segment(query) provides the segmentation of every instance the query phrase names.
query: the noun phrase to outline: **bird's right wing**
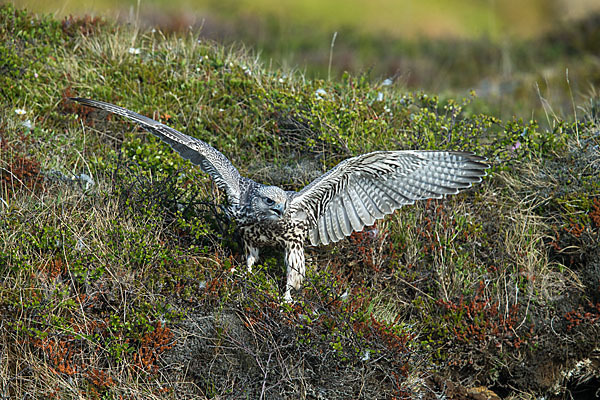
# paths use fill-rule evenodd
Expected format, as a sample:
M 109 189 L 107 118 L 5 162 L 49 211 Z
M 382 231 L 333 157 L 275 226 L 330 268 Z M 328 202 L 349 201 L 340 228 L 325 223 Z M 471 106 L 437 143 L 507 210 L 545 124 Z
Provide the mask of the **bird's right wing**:
M 489 166 L 485 163 L 485 159 L 468 152 L 448 151 L 378 151 L 347 159 L 305 187 L 292 198 L 289 209 L 293 219 L 310 222 L 309 236 L 311 243 L 315 245 L 336 242 L 367 226 L 404 205 L 411 204 L 418 200 L 443 197 L 469 187 L 475 182 L 479 182 Z
M 200 140 L 184 134 L 159 122 L 126 109 L 109 103 L 83 98 L 71 98 L 71 100 L 125 117 L 133 121 L 168 144 L 184 158 L 201 167 L 203 171 L 209 174 L 217 186 L 227 194 L 230 204 L 240 204 L 240 183 L 242 178 L 237 170 L 223 154 L 208 144 Z

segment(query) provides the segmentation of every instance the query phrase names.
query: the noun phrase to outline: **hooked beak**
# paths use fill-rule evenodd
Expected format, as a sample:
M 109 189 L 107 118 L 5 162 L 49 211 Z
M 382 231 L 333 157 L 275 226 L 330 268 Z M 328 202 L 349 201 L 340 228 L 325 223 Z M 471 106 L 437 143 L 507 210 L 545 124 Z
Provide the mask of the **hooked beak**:
M 285 209 L 283 204 L 279 204 L 274 207 L 273 208 L 272 210 L 280 216 L 282 216 L 284 213 Z
M 270 208 L 269 209 L 269 214 L 268 218 L 275 221 L 281 219 L 282 216 L 283 218 L 283 214 L 285 211 L 285 205 L 283 204 L 275 204 Z

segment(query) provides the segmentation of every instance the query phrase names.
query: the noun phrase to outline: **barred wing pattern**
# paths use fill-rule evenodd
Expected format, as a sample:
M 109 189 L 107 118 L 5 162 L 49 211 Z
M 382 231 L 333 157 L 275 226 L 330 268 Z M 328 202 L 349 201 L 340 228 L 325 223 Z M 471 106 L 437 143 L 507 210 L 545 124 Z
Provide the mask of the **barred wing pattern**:
M 290 210 L 295 219 L 308 219 L 311 223 L 309 237 L 312 245 L 327 244 L 338 241 L 355 231 L 359 231 L 403 206 L 419 200 L 442 197 L 448 194 L 454 194 L 480 181 L 488 166 L 483 158 L 468 152 L 442 151 L 380 151 L 366 154 L 345 160 L 301 190 L 291 201 Z
M 126 109 L 109 103 L 83 98 L 71 98 L 71 100 L 125 117 L 133 121 L 168 144 L 184 158 L 201 167 L 203 171 L 209 174 L 217 186 L 227 194 L 230 205 L 239 204 L 240 198 L 240 183 L 242 178 L 237 170 L 223 154 L 208 144 L 200 140 L 184 134 L 159 122 Z

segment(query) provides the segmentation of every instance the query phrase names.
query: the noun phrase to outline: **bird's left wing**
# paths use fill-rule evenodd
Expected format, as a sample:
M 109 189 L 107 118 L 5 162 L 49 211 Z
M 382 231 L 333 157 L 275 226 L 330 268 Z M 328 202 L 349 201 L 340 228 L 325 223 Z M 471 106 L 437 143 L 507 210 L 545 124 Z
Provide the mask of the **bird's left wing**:
M 109 103 L 83 98 L 72 98 L 70 99 L 86 105 L 104 110 L 130 119 L 168 144 L 184 158 L 201 167 L 203 171 L 209 174 L 217 186 L 226 193 L 231 204 L 239 204 L 240 198 L 240 183 L 242 179 L 238 171 L 225 156 L 213 147 L 200 140 L 184 134 L 176 130 L 154 120 L 124 108 Z
M 309 239 L 313 245 L 335 243 L 355 231 L 359 231 L 402 206 L 420 200 L 431 198 L 440 198 L 447 194 L 454 194 L 480 180 L 489 166 L 485 163 L 485 159 L 468 152 L 440 151 L 378 151 L 345 160 L 301 190 L 292 198 L 289 209 L 293 219 L 310 221 Z

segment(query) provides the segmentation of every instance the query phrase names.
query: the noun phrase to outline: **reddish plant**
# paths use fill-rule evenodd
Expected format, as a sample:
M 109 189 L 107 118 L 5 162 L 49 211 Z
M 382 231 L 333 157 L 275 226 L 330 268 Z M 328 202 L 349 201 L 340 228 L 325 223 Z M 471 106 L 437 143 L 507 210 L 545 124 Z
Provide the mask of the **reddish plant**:
M 158 359 L 161 354 L 173 347 L 173 339 L 174 335 L 171 330 L 160 322 L 158 322 L 155 327 L 154 331 L 148 332 L 142 337 L 139 350 L 134 356 L 135 363 L 137 367 L 151 373 L 156 373 L 158 369 Z
M 580 307 L 576 310 L 569 311 L 565 314 L 565 318 L 568 322 L 567 329 L 569 331 L 577 327 L 582 324 L 595 324 L 600 321 L 600 302 L 594 304 L 590 301 L 588 301 L 585 307 Z
M 75 351 L 70 341 L 62 339 L 48 338 L 32 338 L 31 341 L 34 347 L 41 349 L 44 355 L 48 360 L 51 365 L 51 369 L 54 373 L 72 376 L 78 372 L 79 366 L 75 363 L 73 359 Z
M 99 17 L 92 17 L 88 15 L 81 17 L 74 17 L 71 15 L 64 18 L 61 24 L 62 29 L 65 34 L 72 37 L 80 35 L 87 36 L 92 35 L 98 32 L 106 23 Z
M 40 173 L 40 162 L 24 154 L 22 149 L 13 146 L 0 137 L 0 160 L 4 160 L 1 166 L 0 173 L 0 190 L 4 191 L 1 195 L 8 195 L 8 198 L 17 189 L 23 187 L 31 190 L 43 188 L 43 180 Z M 20 143 L 28 143 L 28 139 L 25 135 L 21 135 Z
M 446 323 L 450 332 L 455 336 L 457 340 L 466 343 L 477 342 L 482 348 L 491 343 L 496 347 L 501 348 L 504 344 L 518 349 L 522 344 L 527 342 L 531 332 L 519 336 L 516 331 L 519 324 L 519 304 L 513 304 L 506 313 L 499 312 L 499 303 L 490 301 L 484 295 L 484 283 L 481 281 L 475 295 L 472 299 L 467 301 L 462 297 L 457 302 L 440 300 L 436 301 L 444 310 L 443 319 Z
M 592 206 L 592 210 L 590 210 L 589 215 L 596 227 L 596 228 L 600 229 L 600 198 L 595 198 L 593 201 Z

